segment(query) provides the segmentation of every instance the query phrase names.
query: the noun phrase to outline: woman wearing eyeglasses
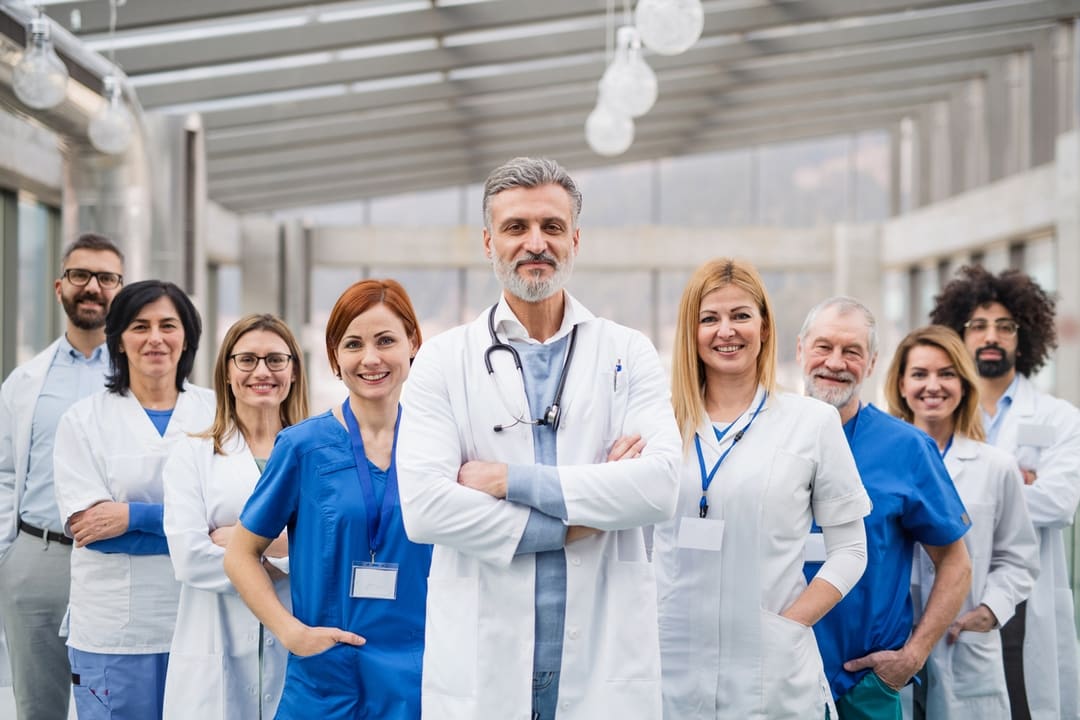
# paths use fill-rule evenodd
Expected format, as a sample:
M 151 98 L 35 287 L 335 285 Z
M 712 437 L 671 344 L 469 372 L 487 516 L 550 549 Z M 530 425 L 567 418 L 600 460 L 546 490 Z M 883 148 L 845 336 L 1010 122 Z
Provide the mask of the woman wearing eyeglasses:
M 887 375 L 885 391 L 891 413 L 919 427 L 934 439 L 971 520 L 971 529 L 964 537 L 972 563 L 971 590 L 960 613 L 926 661 L 925 718 L 979 718 L 983 720 L 1008 720 L 1012 717 L 1003 666 L 1000 627 L 1012 617 L 1016 605 L 1029 596 L 1039 569 L 1038 543 L 1023 495 L 1023 479 L 1014 459 L 1005 452 L 981 442 L 984 438 L 974 365 L 960 337 L 948 327 L 933 325 L 913 330 L 898 346 Z M 927 602 L 933 581 L 933 564 L 923 551 L 916 555 L 912 578 L 916 617 Z
M 247 605 L 290 652 L 277 719 L 354 720 L 377 717 L 386 720 L 417 720 L 420 716 L 420 673 L 423 650 L 426 586 L 432 548 L 409 542 L 403 526 L 397 488 L 395 454 L 401 389 L 422 338 L 411 302 L 401 285 L 392 280 L 364 280 L 348 288 L 333 307 L 326 327 L 326 347 L 331 367 L 349 390 L 342 405 L 282 431 L 256 488 L 242 512 L 225 555 L 225 570 Z M 288 529 L 292 612 L 280 599 L 262 559 L 283 529 Z
M 176 576 L 182 584 L 165 690 L 164 718 L 175 720 L 255 720 L 273 717 L 284 681 L 285 649 L 270 633 L 265 631 L 237 594 L 223 568 L 224 551 L 243 507 L 256 484 L 279 431 L 307 417 L 307 391 L 299 346 L 286 324 L 270 314 L 244 316 L 226 332 L 214 369 L 216 415 L 209 429 L 178 444 L 164 469 L 165 501 L 164 527 Z M 263 561 L 280 602 L 289 606 L 289 589 L 286 574 L 287 541 L 284 533 L 267 546 Z
M 201 333 L 201 322 L 193 303 L 181 289 L 171 282 L 148 280 L 126 285 L 113 299 L 104 330 L 112 368 L 104 390 L 75 404 L 61 417 L 56 433 L 54 459 L 54 488 L 61 521 L 76 543 L 71 556 L 68 643 L 75 703 L 80 720 L 151 720 L 161 717 L 164 686 L 180 588 L 174 577 L 163 527 L 163 467 L 170 453 L 188 434 L 206 428 L 213 418 L 213 392 L 188 383 Z

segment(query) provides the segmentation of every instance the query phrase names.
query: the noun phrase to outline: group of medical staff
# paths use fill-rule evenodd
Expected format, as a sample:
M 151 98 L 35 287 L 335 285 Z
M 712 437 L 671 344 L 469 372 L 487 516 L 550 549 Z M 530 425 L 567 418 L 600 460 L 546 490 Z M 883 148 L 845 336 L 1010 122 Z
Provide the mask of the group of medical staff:
M 856 396 L 862 375 L 837 369 L 807 377 L 830 388 L 804 397 L 777 388 L 777 321 L 764 283 L 750 263 L 720 258 L 698 267 L 684 290 L 676 320 L 669 409 L 662 388 L 649 392 L 656 432 L 622 432 L 615 408 L 601 416 L 561 400 L 564 387 L 603 382 L 624 406 L 635 401 L 623 363 L 646 362 L 655 350 L 625 346 L 613 368 L 571 372 L 578 326 L 593 317 L 568 294 L 556 370 L 523 347 L 500 342 L 495 331 L 515 319 L 502 301 L 474 323 L 478 357 L 428 357 L 420 384 L 401 397 L 422 340 L 420 324 L 405 289 L 393 280 L 363 280 L 348 288 L 333 307 L 325 330 L 327 361 L 348 392 L 342 404 L 309 418 L 303 354 L 290 329 L 274 315 L 247 315 L 227 330 L 214 366 L 212 391 L 189 383 L 201 334 L 199 315 L 188 296 L 173 283 L 147 279 L 117 290 L 103 322 L 109 370 L 104 389 L 75 402 L 57 423 L 53 459 L 55 501 L 64 532 L 73 540 L 65 634 L 77 711 L 80 719 L 190 719 L 480 717 L 476 696 L 501 690 L 479 686 L 477 667 L 543 663 L 543 648 L 518 640 L 540 632 L 541 563 L 513 589 L 466 580 L 486 563 L 505 569 L 521 542 L 497 532 L 496 515 L 508 515 L 526 535 L 538 508 L 560 508 L 566 550 L 554 562 L 578 564 L 594 548 L 596 585 L 619 589 L 611 606 L 583 608 L 585 627 L 569 614 L 581 601 L 567 591 L 554 689 L 565 698 L 580 684 L 604 683 L 609 690 L 590 716 L 682 719 L 888 717 L 873 711 L 901 694 L 888 665 L 832 668 L 828 648 L 852 644 L 827 636 L 844 618 L 818 625 L 868 574 L 876 585 L 861 591 L 909 604 L 916 627 L 939 627 L 908 712 L 930 719 L 1012 718 L 999 631 L 1036 586 L 1041 552 L 1016 458 L 985 443 L 977 371 L 961 336 L 941 324 L 920 328 L 903 340 L 890 364 L 885 390 L 890 413 L 914 426 L 909 435 L 948 486 L 906 496 L 926 504 L 910 525 L 949 516 L 919 549 L 906 540 L 886 553 L 871 526 L 878 501 L 852 448 L 852 433 L 874 421 Z M 451 401 L 504 413 L 506 402 L 485 381 L 502 367 L 555 393 L 551 405 L 482 429 L 485 442 L 502 442 L 513 425 L 531 425 L 530 438 L 558 429 L 561 409 L 568 406 L 588 420 L 571 428 L 585 454 L 575 477 L 582 494 L 462 506 L 459 514 L 442 513 L 450 495 L 484 489 L 476 472 L 434 433 L 410 436 L 407 517 L 399 493 L 397 443 L 402 420 L 443 422 L 454 439 L 473 431 L 424 407 L 438 374 L 457 362 L 482 385 Z M 800 354 L 827 353 L 870 371 L 875 342 L 842 306 L 826 306 L 813 335 L 800 335 Z M 602 527 L 610 493 L 635 492 L 644 524 L 654 524 L 650 563 L 640 531 Z M 971 564 L 952 605 L 938 601 L 939 544 Z M 460 472 L 453 487 L 420 491 L 416 470 L 443 457 Z M 680 459 L 670 479 L 635 471 L 650 437 L 656 451 Z M 431 546 L 409 538 L 469 538 L 475 554 L 444 555 L 435 578 Z M 899 651 L 868 638 L 879 629 L 850 623 L 842 629 L 867 653 Z M 585 332 L 579 368 L 604 356 Z M 555 445 L 523 449 L 541 465 L 554 463 Z M 906 550 L 913 565 L 910 577 L 884 560 Z M 589 449 L 600 436 L 620 438 L 597 459 Z M 505 657 L 477 657 L 486 642 L 502 647 Z M 570 443 L 560 439 L 558 465 L 571 464 Z M 487 600 L 491 618 L 467 617 Z M 866 701 L 837 696 L 842 683 Z M 604 613 L 633 619 L 632 626 L 611 623 Z M 90 270 L 86 285 L 113 278 Z M 579 632 L 596 636 L 591 646 L 576 642 Z

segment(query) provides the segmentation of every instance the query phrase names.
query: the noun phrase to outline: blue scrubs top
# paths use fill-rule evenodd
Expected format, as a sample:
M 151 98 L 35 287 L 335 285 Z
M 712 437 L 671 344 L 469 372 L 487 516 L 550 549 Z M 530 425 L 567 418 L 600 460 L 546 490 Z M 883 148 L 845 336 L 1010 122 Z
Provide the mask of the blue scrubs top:
M 419 718 L 420 678 L 426 603 L 426 585 L 431 559 L 431 546 L 414 544 L 406 537 L 396 497 L 390 526 L 375 561 L 398 564 L 396 600 L 350 598 L 354 562 L 369 562 L 367 516 L 349 436 L 329 411 L 283 430 L 277 437 L 272 454 L 239 520 L 246 529 L 263 537 L 274 538 L 287 526 L 289 534 L 290 582 L 294 616 L 309 626 L 339 627 L 362 635 L 368 642 L 360 647 L 338 645 L 309 659 L 290 655 L 279 716 L 289 717 L 288 708 L 296 708 L 300 716 L 327 718 L 354 717 L 361 707 L 379 717 Z
M 844 662 L 881 650 L 901 649 L 912 631 L 913 615 L 910 587 L 914 542 L 940 547 L 962 538 L 971 523 L 933 440 L 916 428 L 867 404 L 843 426 L 860 475 L 874 508 L 865 519 L 867 543 L 867 568 L 856 586 L 813 627 L 834 697 L 838 699 L 854 687 L 869 670 L 850 673 L 842 668 Z M 808 581 L 816 574 L 822 563 L 807 563 L 803 569 Z

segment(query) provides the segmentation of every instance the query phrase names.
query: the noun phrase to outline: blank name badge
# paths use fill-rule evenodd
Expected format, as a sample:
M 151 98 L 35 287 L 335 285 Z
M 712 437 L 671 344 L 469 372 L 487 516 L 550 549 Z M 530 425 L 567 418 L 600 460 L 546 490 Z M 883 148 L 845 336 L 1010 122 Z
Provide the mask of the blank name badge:
M 680 523 L 677 541 L 677 547 L 683 548 L 719 552 L 722 548 L 725 521 L 718 519 L 692 517 L 682 517 Z
M 1017 430 L 1017 445 L 1022 446 L 1030 446 L 1040 448 L 1050 447 L 1053 443 L 1055 438 L 1055 434 L 1053 426 L 1043 424 L 1029 423 L 1019 423 Z
M 385 563 L 355 562 L 353 566 L 352 582 L 350 597 L 355 598 L 396 600 L 396 582 L 399 566 L 395 563 Z
M 827 556 L 823 533 L 813 532 L 807 535 L 804 547 L 804 562 L 819 563 L 824 563 Z

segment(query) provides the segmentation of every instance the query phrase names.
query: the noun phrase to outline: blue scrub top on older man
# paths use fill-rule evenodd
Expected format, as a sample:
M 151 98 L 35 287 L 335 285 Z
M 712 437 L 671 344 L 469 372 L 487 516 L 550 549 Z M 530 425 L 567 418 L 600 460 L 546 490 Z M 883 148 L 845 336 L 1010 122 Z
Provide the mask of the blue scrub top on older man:
M 910 591 L 912 562 L 915 541 L 932 546 L 945 546 L 963 537 L 971 523 L 934 442 L 920 430 L 867 404 L 843 426 L 859 472 L 874 509 L 865 519 L 867 542 L 867 568 L 851 592 L 813 627 L 834 697 L 838 699 L 854 688 L 870 670 L 848 672 L 842 663 L 882 650 L 897 650 L 904 645 L 912 631 L 913 613 Z M 816 574 L 822 563 L 808 562 L 803 569 L 808 581 Z

